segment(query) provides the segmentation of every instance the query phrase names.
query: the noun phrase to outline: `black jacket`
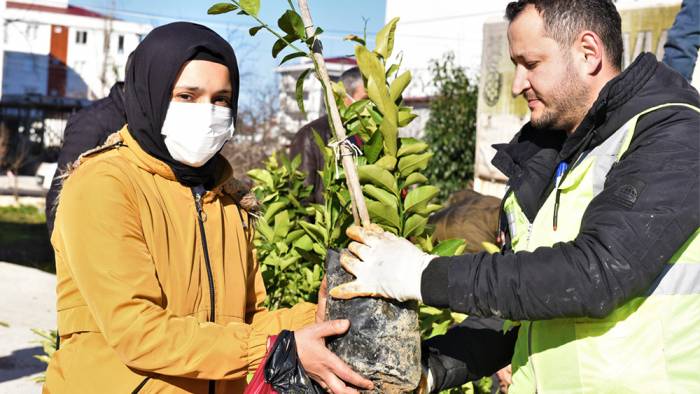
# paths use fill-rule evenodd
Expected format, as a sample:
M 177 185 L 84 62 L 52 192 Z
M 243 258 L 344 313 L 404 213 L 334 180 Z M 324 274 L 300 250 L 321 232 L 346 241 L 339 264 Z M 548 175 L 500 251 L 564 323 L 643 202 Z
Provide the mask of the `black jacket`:
M 316 131 L 326 144 L 332 135 L 332 133 L 329 123 L 328 115 L 324 115 L 302 127 L 295 135 L 289 147 L 289 157 L 293 159 L 296 155 L 301 155 L 301 165 L 299 169 L 307 174 L 304 184 L 313 186 L 312 198 L 311 203 L 321 203 L 324 201 L 323 196 L 323 188 L 322 179 L 318 172 L 324 168 L 324 158 L 314 138 L 313 131 Z
M 494 254 L 482 253 L 436 259 L 424 270 L 421 289 L 424 303 L 478 316 L 494 316 L 515 320 L 537 320 L 567 317 L 604 317 L 631 298 L 644 294 L 672 255 L 700 226 L 700 115 L 691 109 L 672 107 L 654 111 L 640 118 L 630 148 L 609 172 L 602 192 L 591 201 L 583 216 L 579 234 L 574 240 L 526 252 Z M 509 179 L 509 190 L 515 194 L 527 217 L 532 221 L 551 190 L 556 166 L 560 161 L 571 161 L 581 153 L 600 144 L 632 117 L 645 109 L 665 103 L 678 102 L 700 106 L 698 94 L 682 76 L 660 63 L 650 54 L 642 54 L 632 65 L 606 85 L 578 129 L 569 137 L 550 130 L 536 130 L 526 125 L 510 144 L 498 146 L 493 162 Z M 481 361 L 463 351 L 461 358 L 470 378 L 476 378 L 475 365 Z M 511 348 L 509 353 L 494 357 L 501 361 L 490 366 L 480 365 L 479 370 L 494 371 L 510 362 Z M 508 349 L 514 338 L 500 334 L 494 341 L 510 344 L 504 347 L 482 342 L 480 346 Z M 621 190 L 635 187 L 638 196 L 632 200 Z
M 55 207 L 62 185 L 61 180 L 56 178 L 66 169 L 68 165 L 77 159 L 81 153 L 103 144 L 109 135 L 121 129 L 126 123 L 123 95 L 123 83 L 119 82 L 112 87 L 108 96 L 95 102 L 90 106 L 69 117 L 64 133 L 64 139 L 58 160 L 56 173 L 46 197 L 46 219 L 49 235 L 52 231 L 56 212 Z

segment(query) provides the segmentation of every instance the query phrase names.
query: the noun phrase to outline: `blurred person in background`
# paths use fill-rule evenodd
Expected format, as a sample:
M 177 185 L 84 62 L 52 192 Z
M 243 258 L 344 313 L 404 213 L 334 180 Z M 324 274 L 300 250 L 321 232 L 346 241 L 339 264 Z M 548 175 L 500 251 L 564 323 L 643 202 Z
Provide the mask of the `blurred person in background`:
M 324 169 L 324 158 L 315 140 L 313 132 L 317 132 L 325 144 L 334 137 L 327 114 L 304 126 L 296 133 L 290 145 L 289 152 L 290 159 L 301 154 L 301 164 L 299 169 L 308 174 L 304 184 L 313 186 L 312 200 L 308 203 L 323 203 L 323 187 L 322 180 L 318 172 Z M 367 97 L 359 67 L 352 67 L 342 73 L 340 78 L 348 95 L 345 99 L 346 106 Z M 363 141 L 358 137 L 351 135 L 350 139 L 356 146 L 361 146 Z

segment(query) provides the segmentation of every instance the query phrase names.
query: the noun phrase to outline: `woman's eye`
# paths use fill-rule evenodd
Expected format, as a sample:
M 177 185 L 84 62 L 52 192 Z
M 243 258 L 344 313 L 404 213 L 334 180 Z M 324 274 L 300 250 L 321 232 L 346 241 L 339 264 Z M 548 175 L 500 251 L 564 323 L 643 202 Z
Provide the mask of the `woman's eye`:
M 191 94 L 187 93 L 180 93 L 176 95 L 177 98 L 182 101 L 190 101 L 194 98 L 193 97 Z
M 216 105 L 225 106 L 230 106 L 231 102 L 231 99 L 227 97 L 219 97 L 214 100 L 214 104 Z

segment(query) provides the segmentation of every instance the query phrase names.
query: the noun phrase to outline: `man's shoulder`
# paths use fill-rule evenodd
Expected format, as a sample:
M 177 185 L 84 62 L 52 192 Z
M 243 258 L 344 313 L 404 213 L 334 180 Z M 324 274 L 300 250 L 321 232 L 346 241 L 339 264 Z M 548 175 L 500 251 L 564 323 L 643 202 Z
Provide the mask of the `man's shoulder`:
M 317 132 L 325 141 L 329 138 L 331 131 L 329 120 L 327 116 L 323 116 L 305 125 L 301 128 L 297 134 L 306 135 L 304 134 L 312 135 L 313 131 Z

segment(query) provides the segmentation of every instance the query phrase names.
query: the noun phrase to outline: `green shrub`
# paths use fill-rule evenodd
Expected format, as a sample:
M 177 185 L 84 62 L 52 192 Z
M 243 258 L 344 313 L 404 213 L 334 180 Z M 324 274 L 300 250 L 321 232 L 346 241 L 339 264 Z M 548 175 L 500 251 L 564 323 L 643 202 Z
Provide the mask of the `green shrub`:
M 425 127 L 425 139 L 435 154 L 425 172 L 432 184 L 440 188 L 439 199 L 444 202 L 454 192 L 464 189 L 468 182 L 473 179 L 474 169 L 476 134 L 476 123 L 478 92 L 478 84 L 469 79 L 462 68 L 455 65 L 454 54 L 450 53 L 441 60 L 433 60 L 430 68 L 433 75 L 433 80 L 438 90 L 437 95 L 430 102 L 430 115 Z

